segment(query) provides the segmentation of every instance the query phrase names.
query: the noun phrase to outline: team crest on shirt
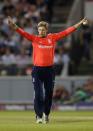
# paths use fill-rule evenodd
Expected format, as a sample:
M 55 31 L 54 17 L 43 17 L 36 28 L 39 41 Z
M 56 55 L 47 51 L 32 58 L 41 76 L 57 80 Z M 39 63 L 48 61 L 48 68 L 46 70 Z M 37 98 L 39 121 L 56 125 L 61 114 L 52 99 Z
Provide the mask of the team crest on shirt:
M 49 38 L 48 41 L 50 45 L 52 42 Z

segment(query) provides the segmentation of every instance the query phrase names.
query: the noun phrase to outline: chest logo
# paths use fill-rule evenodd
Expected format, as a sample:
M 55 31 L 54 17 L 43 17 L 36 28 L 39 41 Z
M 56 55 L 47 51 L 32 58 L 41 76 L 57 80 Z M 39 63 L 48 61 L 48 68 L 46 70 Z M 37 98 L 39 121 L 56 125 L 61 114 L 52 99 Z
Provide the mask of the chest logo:
M 49 39 L 48 38 L 48 43 L 51 44 L 53 42 Z
M 38 45 L 39 48 L 44 48 L 49 49 L 53 48 L 52 44 L 51 46 L 43 45 Z

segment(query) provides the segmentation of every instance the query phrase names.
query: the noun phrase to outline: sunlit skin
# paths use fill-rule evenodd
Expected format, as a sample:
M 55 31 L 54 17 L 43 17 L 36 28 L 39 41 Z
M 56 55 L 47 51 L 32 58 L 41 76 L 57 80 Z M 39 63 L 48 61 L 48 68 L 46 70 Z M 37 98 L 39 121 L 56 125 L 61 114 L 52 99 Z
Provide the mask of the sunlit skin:
M 47 35 L 48 30 L 43 26 L 39 27 L 38 28 L 38 32 L 40 37 L 46 37 Z

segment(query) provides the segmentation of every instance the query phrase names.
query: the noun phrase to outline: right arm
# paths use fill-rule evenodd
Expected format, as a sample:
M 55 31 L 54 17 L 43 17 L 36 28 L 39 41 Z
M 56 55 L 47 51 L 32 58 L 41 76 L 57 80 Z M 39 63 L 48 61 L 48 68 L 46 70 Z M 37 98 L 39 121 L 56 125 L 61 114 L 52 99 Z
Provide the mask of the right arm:
M 11 28 L 15 31 L 17 32 L 24 37 L 29 40 L 32 41 L 34 40 L 35 36 L 26 32 L 22 29 L 16 25 L 12 18 L 9 16 L 8 19 L 8 23 Z

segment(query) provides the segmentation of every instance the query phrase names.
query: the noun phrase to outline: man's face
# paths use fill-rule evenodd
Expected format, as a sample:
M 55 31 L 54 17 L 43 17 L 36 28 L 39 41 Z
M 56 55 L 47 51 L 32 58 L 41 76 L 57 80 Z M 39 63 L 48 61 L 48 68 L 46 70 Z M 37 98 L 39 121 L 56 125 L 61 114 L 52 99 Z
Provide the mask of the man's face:
M 47 29 L 43 26 L 39 27 L 38 28 L 38 32 L 40 37 L 46 37 L 47 33 Z

